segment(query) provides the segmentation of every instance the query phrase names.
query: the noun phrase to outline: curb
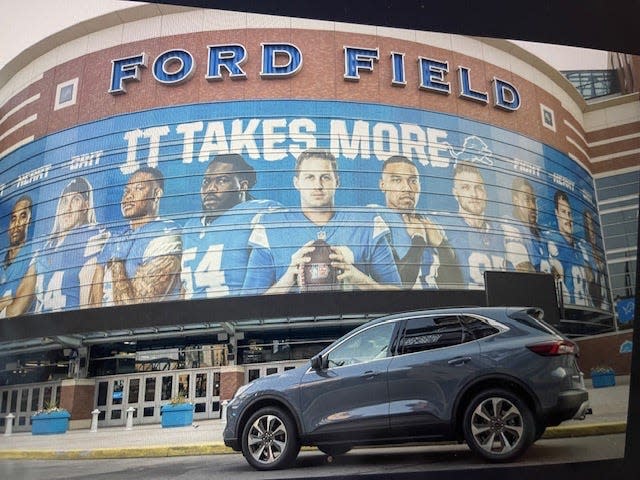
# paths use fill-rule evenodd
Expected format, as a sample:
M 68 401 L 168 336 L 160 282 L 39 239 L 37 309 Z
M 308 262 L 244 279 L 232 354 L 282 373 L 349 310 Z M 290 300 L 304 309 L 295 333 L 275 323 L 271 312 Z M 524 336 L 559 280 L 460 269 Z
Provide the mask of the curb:
M 619 421 L 617 422 L 594 423 L 583 425 L 572 425 L 549 427 L 542 436 L 542 439 L 551 439 L 603 435 L 623 433 L 626 432 L 627 421 Z
M 153 458 L 183 456 L 214 455 L 237 453 L 220 442 L 211 442 L 213 443 L 186 445 L 164 446 L 127 447 L 119 448 L 102 448 L 79 450 L 0 450 L 0 459 L 11 460 L 82 460 L 130 458 Z M 555 439 L 625 433 L 627 424 L 625 420 L 620 422 L 595 423 L 584 425 L 576 425 L 548 427 L 541 439 Z M 303 450 L 313 451 L 316 447 L 303 447 Z
M 112 448 L 101 448 L 82 450 L 0 450 L 0 459 L 29 460 L 67 460 L 100 459 L 135 458 L 148 457 L 167 457 L 184 456 L 213 455 L 234 453 L 232 449 L 227 447 L 220 441 L 208 444 L 169 446 L 155 446 Z

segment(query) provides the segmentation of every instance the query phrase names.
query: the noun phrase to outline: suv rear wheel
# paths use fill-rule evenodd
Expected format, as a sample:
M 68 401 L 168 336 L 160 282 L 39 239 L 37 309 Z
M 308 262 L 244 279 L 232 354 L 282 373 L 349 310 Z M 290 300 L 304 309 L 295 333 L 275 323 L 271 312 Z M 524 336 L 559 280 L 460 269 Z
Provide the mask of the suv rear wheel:
M 518 395 L 503 389 L 491 389 L 477 394 L 469 404 L 465 412 L 463 423 L 463 431 L 466 442 L 472 450 L 489 461 L 498 462 L 508 462 L 522 454 L 534 441 L 536 429 L 532 413 L 528 406 Z
M 242 434 L 242 452 L 249 464 L 257 470 L 274 470 L 288 467 L 296 458 L 300 449 L 300 445 L 295 424 L 290 415 L 278 407 L 265 407 L 254 413 L 245 425 Z

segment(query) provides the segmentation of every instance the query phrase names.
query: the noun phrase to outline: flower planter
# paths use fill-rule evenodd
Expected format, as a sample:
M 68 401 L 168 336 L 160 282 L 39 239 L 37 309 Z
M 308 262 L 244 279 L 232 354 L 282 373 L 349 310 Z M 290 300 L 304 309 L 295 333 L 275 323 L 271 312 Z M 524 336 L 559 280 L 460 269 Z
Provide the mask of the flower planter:
M 168 404 L 161 407 L 161 424 L 163 428 L 179 427 L 184 426 L 190 426 L 193 422 L 194 405 L 190 403 L 185 403 L 183 404 Z
M 42 413 L 31 417 L 32 427 L 32 435 L 37 435 L 60 434 L 65 433 L 68 429 L 70 414 L 66 411 L 58 411 L 54 412 Z
M 592 383 L 594 388 L 600 388 L 612 386 L 615 386 L 615 372 L 606 372 L 604 373 L 592 373 L 591 375 Z

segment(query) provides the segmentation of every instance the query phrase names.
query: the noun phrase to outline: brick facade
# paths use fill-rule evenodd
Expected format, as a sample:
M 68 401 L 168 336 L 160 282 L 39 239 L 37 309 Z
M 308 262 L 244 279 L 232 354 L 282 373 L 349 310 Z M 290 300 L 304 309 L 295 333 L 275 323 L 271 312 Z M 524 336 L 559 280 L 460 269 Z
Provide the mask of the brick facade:
M 595 367 L 600 366 L 612 367 L 617 375 L 629 375 L 631 366 L 631 352 L 625 353 L 620 352 L 621 347 L 625 341 L 632 342 L 633 330 L 626 331 L 594 336 L 576 341 L 580 349 L 580 356 L 578 360 L 580 366 L 586 377 L 590 377 L 590 370 Z
M 81 425 L 77 421 L 83 421 L 91 420 L 91 412 L 94 408 L 95 380 L 91 379 L 78 379 L 62 380 L 59 406 L 69 411 L 71 415 L 71 422 L 70 427 L 73 428 L 75 422 L 81 429 Z
M 231 399 L 240 386 L 244 384 L 244 380 L 245 374 L 244 367 L 240 366 L 227 366 L 221 368 L 220 391 L 220 400 L 222 401 Z

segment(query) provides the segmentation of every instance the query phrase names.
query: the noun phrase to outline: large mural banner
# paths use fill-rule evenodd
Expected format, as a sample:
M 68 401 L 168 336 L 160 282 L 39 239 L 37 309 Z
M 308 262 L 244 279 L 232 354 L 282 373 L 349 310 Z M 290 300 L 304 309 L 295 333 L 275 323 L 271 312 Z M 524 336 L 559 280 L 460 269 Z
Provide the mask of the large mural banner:
M 0 204 L 3 260 L 0 281 L 0 316 L 5 316 L 142 302 L 328 290 L 383 289 L 482 289 L 486 270 L 553 272 L 566 304 L 610 310 L 603 249 L 592 178 L 583 167 L 563 153 L 517 133 L 451 115 L 376 104 L 328 101 L 267 100 L 224 102 L 168 107 L 108 118 L 41 138 L 7 155 L 0 164 Z

